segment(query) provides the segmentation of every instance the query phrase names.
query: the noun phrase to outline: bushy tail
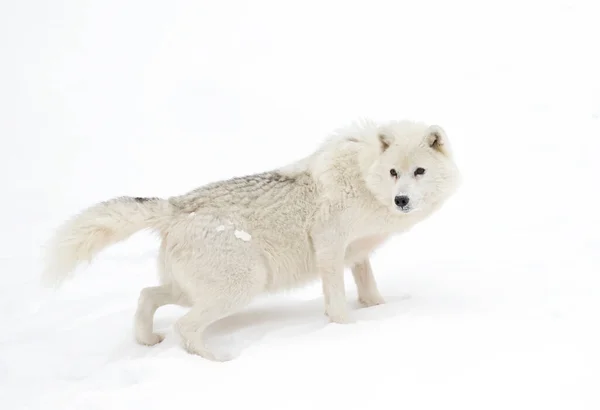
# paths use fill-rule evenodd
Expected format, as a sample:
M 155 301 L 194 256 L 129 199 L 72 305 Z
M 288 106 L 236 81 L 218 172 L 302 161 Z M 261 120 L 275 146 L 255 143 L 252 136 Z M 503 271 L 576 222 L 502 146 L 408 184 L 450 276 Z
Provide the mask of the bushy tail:
M 138 231 L 148 228 L 159 230 L 165 229 L 173 215 L 173 209 L 167 200 L 152 198 L 119 197 L 96 204 L 84 210 L 67 221 L 57 229 L 47 248 L 45 267 L 42 280 L 45 285 L 58 286 L 71 275 L 74 269 L 82 262 L 91 262 L 96 255 L 105 248 L 129 237 Z

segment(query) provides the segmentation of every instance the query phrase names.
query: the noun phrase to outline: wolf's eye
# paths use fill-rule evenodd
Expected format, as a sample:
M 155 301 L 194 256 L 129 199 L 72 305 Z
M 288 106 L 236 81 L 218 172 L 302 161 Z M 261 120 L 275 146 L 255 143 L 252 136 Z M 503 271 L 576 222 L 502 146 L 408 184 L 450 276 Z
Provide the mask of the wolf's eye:
M 414 171 L 414 174 L 415 176 L 422 175 L 425 173 L 425 169 L 420 167 L 418 168 Z
M 391 169 L 390 171 L 390 175 L 393 177 L 397 177 L 398 175 L 396 170 L 395 169 Z

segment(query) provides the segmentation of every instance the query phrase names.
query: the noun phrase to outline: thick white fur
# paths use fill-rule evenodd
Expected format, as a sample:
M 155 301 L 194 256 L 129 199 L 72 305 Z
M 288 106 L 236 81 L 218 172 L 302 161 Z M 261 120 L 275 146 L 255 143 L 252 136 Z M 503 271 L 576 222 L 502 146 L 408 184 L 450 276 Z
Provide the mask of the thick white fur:
M 160 286 L 142 289 L 135 318 L 135 336 L 139 343 L 150 345 L 160 342 L 163 336 L 153 332 L 153 315 L 160 306 L 173 303 L 192 308 L 176 322 L 176 328 L 187 351 L 214 360 L 227 360 L 213 354 L 204 344 L 203 331 L 212 323 L 245 307 L 259 294 L 293 288 L 320 278 L 323 285 L 325 312 L 332 322 L 343 323 L 350 322 L 344 289 L 344 269 L 349 268 L 356 284 L 360 301 L 365 307 L 384 303 L 373 276 L 369 260 L 370 253 L 394 234 L 406 231 L 438 209 L 456 191 L 460 175 L 453 161 L 448 139 L 441 127 L 406 121 L 395 121 L 384 124 L 366 122 L 339 130 L 307 158 L 274 171 L 209 184 L 183 195 L 165 199 L 120 197 L 92 206 L 65 223 L 50 243 L 45 279 L 58 286 L 81 261 L 90 261 L 102 249 L 146 228 L 154 229 L 162 238 L 158 260 Z M 411 202 L 401 210 L 393 200 L 398 195 L 408 196 Z M 414 170 L 419 167 L 426 169 L 424 175 L 415 175 Z M 390 175 L 390 169 L 396 170 L 397 177 Z

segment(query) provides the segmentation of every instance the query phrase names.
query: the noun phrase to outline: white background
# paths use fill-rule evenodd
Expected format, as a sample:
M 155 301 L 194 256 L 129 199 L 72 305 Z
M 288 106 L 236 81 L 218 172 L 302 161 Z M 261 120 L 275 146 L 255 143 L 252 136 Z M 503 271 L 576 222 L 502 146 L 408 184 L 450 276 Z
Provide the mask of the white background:
M 599 408 L 600 241 L 598 207 L 600 124 L 599 6 L 593 1 L 264 1 L 71 1 L 3 1 L 0 6 L 0 156 L 2 197 L 0 213 L 0 323 L 0 403 L 6 409 L 229 408 L 258 405 L 268 409 L 346 408 L 467 409 Z M 64 218 L 95 202 L 121 195 L 166 197 L 181 194 L 210 181 L 271 169 L 307 155 L 334 129 L 364 117 L 377 120 L 414 119 L 442 125 L 450 137 L 464 180 L 462 188 L 443 210 L 405 236 L 395 238 L 375 255 L 372 263 L 387 305 L 352 312 L 357 324 L 342 326 L 325 324 L 319 285 L 269 298 L 215 326 L 210 342 L 215 348 L 240 353 L 234 361 L 219 365 L 182 352 L 171 325 L 186 310 L 165 306 L 156 315 L 156 328 L 167 333 L 166 341 L 152 348 L 135 345 L 130 327 L 139 289 L 155 284 L 156 238 L 143 232 L 110 249 L 56 294 L 38 288 L 41 248 L 50 233 Z M 355 308 L 355 288 L 348 280 L 348 300 Z

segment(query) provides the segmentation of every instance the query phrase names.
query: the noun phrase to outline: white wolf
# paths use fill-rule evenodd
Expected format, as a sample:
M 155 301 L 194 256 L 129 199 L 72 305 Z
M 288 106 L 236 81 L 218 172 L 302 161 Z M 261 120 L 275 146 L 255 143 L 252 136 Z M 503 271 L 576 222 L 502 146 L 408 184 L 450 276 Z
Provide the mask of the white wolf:
M 167 199 L 119 197 L 92 206 L 63 224 L 50 243 L 45 278 L 56 285 L 68 277 L 81 261 L 90 261 L 102 249 L 123 240 L 146 227 L 158 232 L 162 240 L 158 260 L 160 286 L 145 288 L 140 293 L 134 326 L 136 339 L 140 344 L 153 345 L 162 341 L 163 336 L 153 332 L 153 316 L 158 308 L 169 303 L 192 308 L 177 321 L 175 327 L 187 351 L 212 360 L 227 360 L 212 353 L 204 343 L 203 332 L 210 324 L 245 307 L 259 294 L 292 288 L 320 278 L 324 295 L 325 312 L 331 322 L 344 323 L 350 322 L 344 287 L 344 269 L 351 270 L 362 306 L 371 306 L 384 303 L 373 276 L 369 260 L 370 253 L 392 235 L 406 231 L 438 209 L 457 189 L 460 177 L 452 156 L 447 136 L 441 127 L 408 121 L 393 121 L 383 124 L 366 121 L 335 132 L 310 156 L 285 167 L 259 174 L 212 183 L 185 194 Z

